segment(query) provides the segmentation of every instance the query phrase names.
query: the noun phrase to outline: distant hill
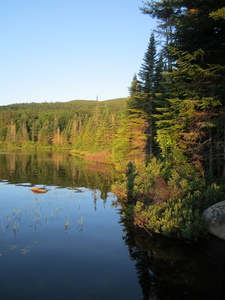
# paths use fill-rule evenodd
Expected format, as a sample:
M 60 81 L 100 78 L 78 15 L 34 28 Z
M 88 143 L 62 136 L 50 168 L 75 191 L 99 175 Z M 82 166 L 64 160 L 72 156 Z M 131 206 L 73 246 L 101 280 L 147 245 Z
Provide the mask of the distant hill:
M 23 110 L 44 111 L 67 110 L 79 111 L 81 113 L 88 113 L 88 114 L 93 110 L 96 105 L 97 102 L 99 106 L 100 107 L 104 108 L 108 107 L 107 108 L 110 112 L 115 113 L 124 109 L 125 109 L 126 103 L 127 98 L 115 98 L 117 99 L 112 99 L 103 101 L 83 100 L 74 100 L 66 102 L 50 102 L 34 103 L 36 102 L 28 103 L 20 103 L 1 106 L 0 105 L 0 110 L 4 111 L 5 110 L 9 110 L 16 111 Z

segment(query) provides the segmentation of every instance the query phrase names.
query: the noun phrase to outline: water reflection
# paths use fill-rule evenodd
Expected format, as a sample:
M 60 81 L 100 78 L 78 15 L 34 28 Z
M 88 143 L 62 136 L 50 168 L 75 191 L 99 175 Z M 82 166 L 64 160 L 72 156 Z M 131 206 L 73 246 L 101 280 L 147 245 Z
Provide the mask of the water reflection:
M 1 204 L 6 206 L 6 214 L 3 209 L 0 216 L 2 236 L 2 246 L 4 246 L 5 238 L 11 239 L 13 232 L 13 239 L 16 239 L 20 231 L 23 224 L 28 224 L 29 228 L 36 230 L 44 227 L 49 228 L 52 223 L 54 227 L 57 221 L 66 233 L 75 228 L 79 233 L 83 233 L 85 220 L 84 216 L 85 210 L 84 205 L 89 198 L 93 200 L 87 205 L 91 205 L 94 211 L 97 211 L 97 203 L 100 198 L 102 201 L 103 208 L 105 208 L 106 200 L 110 195 L 111 186 L 117 175 L 112 166 L 104 166 L 100 164 L 88 163 L 81 158 L 72 156 L 67 152 L 56 153 L 41 151 L 42 152 L 30 151 L 29 153 L 21 151 L 15 151 L 13 152 L 5 152 L 0 153 L 0 183 L 12 185 L 12 188 L 7 189 L 8 196 L 13 205 L 10 212 L 7 202 L 2 198 Z M 13 187 L 21 187 L 25 189 L 13 197 L 11 194 Z M 22 250 L 23 254 L 28 252 Z M 5 200 L 7 195 L 4 194 Z M 10 249 L 14 248 L 9 245 Z
M 158 236 L 150 237 L 147 233 L 134 228 L 127 221 L 124 217 L 121 217 L 121 222 L 124 227 L 124 234 L 123 239 L 129 250 L 130 258 L 134 261 L 140 286 L 141 286 L 143 295 L 143 300 L 154 299 L 169 299 L 173 300 L 188 299 L 225 299 L 225 242 L 214 237 L 211 237 L 207 240 L 202 240 L 196 243 L 187 243 Z
M 134 228 L 123 215 L 123 211 L 111 205 L 117 200 L 110 193 L 111 185 L 118 176 L 110 166 L 106 167 L 100 164 L 90 164 L 67 153 L 33 152 L 27 153 L 19 152 L 0 154 L 0 185 L 1 189 L 0 234 L 1 238 L 0 259 L 1 266 L 0 270 L 1 290 L 4 299 L 101 299 L 158 300 L 169 299 L 173 300 L 188 299 L 225 299 L 225 243 L 215 238 L 190 244 L 160 237 L 150 237 L 147 233 Z M 34 187 L 48 191 L 45 193 L 32 193 Z M 20 288 L 29 281 L 29 288 Z M 14 290 L 19 291 L 18 295 L 13 294 Z M 121 235 L 123 240 L 121 244 Z
M 0 265 L 1 299 L 18 300 L 23 299 L 44 300 L 77 299 L 81 300 L 92 299 L 122 300 L 127 299 L 136 300 L 141 298 L 141 292 L 136 277 L 135 270 L 121 239 L 121 228 L 118 223 L 119 219 L 116 208 L 111 205 L 117 199 L 110 192 L 111 186 L 117 175 L 110 166 L 104 167 L 99 164 L 91 164 L 65 153 L 53 153 L 35 152 L 25 153 L 19 152 L 0 154 L 0 227 Z M 33 193 L 31 189 L 35 187 L 47 191 L 46 193 Z
M 0 153 L 0 181 L 6 180 L 12 184 L 24 184 L 29 182 L 32 186 L 38 185 L 42 185 L 43 188 L 48 185 L 54 185 L 60 187 L 74 188 L 75 187 L 85 187 L 94 190 L 101 190 L 101 198 L 105 200 L 113 182 L 115 181 L 115 177 L 118 176 L 113 167 L 100 164 L 92 163 L 86 161 L 81 158 L 73 156 L 67 152 L 60 152 L 58 153 L 42 151 L 36 152 L 38 151 L 29 152 L 16 151 L 12 152 L 5 152 Z

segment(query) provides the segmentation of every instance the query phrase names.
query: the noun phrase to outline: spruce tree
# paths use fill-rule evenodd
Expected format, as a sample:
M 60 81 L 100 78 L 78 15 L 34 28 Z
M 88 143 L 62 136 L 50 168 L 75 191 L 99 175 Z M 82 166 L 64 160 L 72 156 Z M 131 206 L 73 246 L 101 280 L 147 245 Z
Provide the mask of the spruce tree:
M 165 88 L 166 89 L 168 101 L 166 106 L 159 111 L 163 114 L 163 118 L 167 118 L 167 124 L 165 129 L 171 127 L 168 122 L 175 122 L 178 127 L 180 121 L 177 118 L 172 116 L 172 111 L 176 111 L 178 106 L 177 116 L 183 114 L 190 117 L 188 124 L 183 129 L 179 129 L 181 140 L 186 136 L 186 141 L 182 141 L 190 151 L 185 150 L 184 153 L 191 153 L 192 159 L 195 155 L 195 161 L 203 159 L 204 163 L 204 167 L 211 175 L 220 174 L 225 171 L 225 165 L 223 162 L 225 155 L 225 130 L 224 126 L 225 112 L 225 71 L 224 40 L 225 32 L 224 1 L 218 0 L 199 0 L 195 1 L 171 0 L 144 2 L 144 6 L 142 12 L 160 20 L 160 28 L 164 27 L 167 33 L 168 26 L 170 26 L 170 42 L 164 42 L 170 52 L 170 56 L 176 64 L 169 76 L 167 76 Z M 191 131 L 193 135 L 194 128 L 206 136 L 200 139 L 193 136 L 190 139 Z M 163 120 L 160 124 L 160 132 L 163 133 Z M 194 104 L 195 110 L 190 110 L 190 105 Z M 190 116 L 188 111 L 193 111 L 193 117 Z M 197 149 L 197 143 L 202 146 Z M 176 109 L 173 107 L 176 103 Z
M 130 96 L 132 96 L 141 91 L 141 86 L 140 82 L 137 78 L 136 72 L 133 77 L 133 79 L 131 83 L 131 86 L 127 89 L 129 89 Z
M 173 45 L 174 37 L 173 37 L 175 29 L 176 19 L 180 14 L 179 1 L 167 0 L 160 1 L 151 1 L 143 2 L 144 6 L 140 8 L 143 14 L 149 15 L 153 18 L 159 19 L 156 32 L 162 39 L 161 41 L 165 59 L 166 63 L 166 69 L 171 71 L 172 67 L 173 59 L 169 52 L 169 47 Z
M 158 57 L 158 61 L 157 59 L 155 66 L 154 83 L 154 92 L 157 93 L 162 93 L 164 89 L 163 88 L 163 84 L 164 80 L 163 76 L 163 72 L 167 70 L 163 69 L 165 68 L 165 65 L 163 57 L 163 53 L 161 52 Z
M 225 64 L 224 47 L 225 21 L 224 23 L 224 0 L 194 0 L 163 0 L 158 1 L 144 2 L 144 6 L 140 9 L 143 13 L 159 20 L 158 32 L 167 37 L 164 43 L 167 49 L 171 46 L 176 47 L 180 50 L 184 51 L 193 52 L 199 49 L 203 49 L 206 55 L 203 62 L 212 64 L 213 63 Z
M 178 157 L 178 149 L 183 161 L 184 155 L 203 172 L 203 165 L 210 175 L 215 174 L 215 169 L 218 169 L 213 152 L 222 157 L 224 148 L 218 149 L 218 137 L 222 138 L 220 133 L 221 129 L 217 125 L 222 122 L 223 110 L 221 106 L 221 102 L 217 96 L 214 96 L 214 82 L 218 80 L 218 73 L 222 67 L 217 70 L 214 65 L 210 65 L 206 68 L 201 67 L 198 62 L 204 54 L 203 50 L 199 50 L 191 54 L 187 52 L 175 51 L 179 58 L 177 61 L 177 68 L 167 74 L 167 82 L 170 87 L 170 94 L 171 98 L 167 99 L 167 106 L 157 109 L 162 113 L 158 116 L 157 127 L 157 138 L 162 152 L 167 158 Z
M 141 66 L 141 68 L 139 74 L 141 80 L 142 90 L 145 93 L 149 93 L 153 91 L 154 90 L 154 86 L 156 61 L 156 43 L 155 38 L 153 32 L 150 37 L 150 39 L 148 47 L 143 59 L 144 62 L 143 63 Z

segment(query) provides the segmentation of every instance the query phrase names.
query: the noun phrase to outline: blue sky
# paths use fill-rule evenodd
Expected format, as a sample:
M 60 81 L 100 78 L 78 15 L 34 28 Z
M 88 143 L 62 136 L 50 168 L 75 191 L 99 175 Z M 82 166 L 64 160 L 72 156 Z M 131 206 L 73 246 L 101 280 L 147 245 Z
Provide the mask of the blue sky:
M 148 45 L 150 35 L 157 23 L 149 17 L 141 13 L 139 7 L 143 5 L 142 0 L 25 0 L 0 0 L 0 28 L 1 50 L 0 85 L 0 105 L 29 102 L 51 102 L 62 101 L 62 102 L 79 99 L 90 100 L 95 100 L 97 95 L 99 100 L 104 100 L 129 96 L 128 90 L 134 74 L 138 72 Z

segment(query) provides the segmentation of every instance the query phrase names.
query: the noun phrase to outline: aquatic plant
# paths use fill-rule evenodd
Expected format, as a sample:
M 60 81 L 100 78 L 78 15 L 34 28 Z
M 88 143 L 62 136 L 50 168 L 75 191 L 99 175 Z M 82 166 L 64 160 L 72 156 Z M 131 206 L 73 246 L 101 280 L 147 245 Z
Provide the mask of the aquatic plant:
M 82 217 L 78 219 L 78 227 L 77 228 L 79 232 L 83 232 L 83 223 L 84 217 Z

